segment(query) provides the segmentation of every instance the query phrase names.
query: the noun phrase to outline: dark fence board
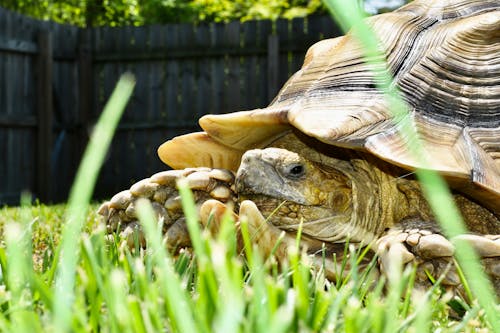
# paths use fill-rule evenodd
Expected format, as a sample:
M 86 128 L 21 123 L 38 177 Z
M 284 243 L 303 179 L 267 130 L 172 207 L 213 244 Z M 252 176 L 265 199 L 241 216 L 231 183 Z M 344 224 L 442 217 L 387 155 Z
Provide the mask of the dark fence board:
M 267 51 L 265 55 L 259 58 L 260 61 L 257 81 L 264 84 L 259 85 L 260 89 L 257 93 L 259 97 L 259 104 L 264 106 L 271 102 L 274 96 L 275 95 L 271 95 L 271 89 L 269 89 L 269 84 L 268 80 L 270 71 L 274 71 L 274 68 L 269 68 L 269 60 L 268 56 L 269 52 L 268 47 L 269 36 L 273 34 L 273 22 L 269 21 L 259 21 L 258 24 L 257 44 L 260 46 L 265 47 Z
M 292 52 L 288 50 L 284 47 L 285 43 L 289 40 L 290 20 L 280 19 L 275 22 L 276 35 L 278 39 L 278 52 L 276 78 L 276 86 L 274 87 L 274 91 L 273 96 L 276 95 L 279 90 L 283 84 L 287 80 L 289 76 L 290 64 L 289 57 Z M 283 44 L 283 46 L 280 45 Z
M 200 58 L 198 65 L 198 73 L 196 95 L 193 116 L 193 118 L 198 118 L 204 114 L 211 112 L 209 102 L 210 100 L 212 84 L 211 79 L 211 67 L 212 61 L 208 58 Z M 201 50 L 210 48 L 211 43 L 210 26 L 205 24 L 196 27 L 195 34 L 195 40 L 196 44 Z
M 240 81 L 241 77 L 240 66 L 241 57 L 229 55 L 226 59 L 227 89 L 227 93 L 228 97 L 227 101 L 226 110 L 238 110 L 241 105 L 241 92 Z M 224 40 L 226 41 L 227 45 L 230 49 L 240 49 L 240 30 L 241 24 L 238 22 L 231 22 L 225 26 Z
M 36 99 L 38 111 L 37 147 L 37 166 L 36 173 L 37 177 L 36 190 L 37 196 L 43 201 L 48 201 L 51 197 L 51 184 L 52 182 L 51 175 L 52 129 L 53 115 L 53 94 L 52 83 L 53 57 L 52 53 L 53 47 L 51 34 L 47 31 L 41 31 L 38 36 L 39 53 L 37 59 L 37 94 Z
M 130 186 L 133 182 L 166 168 L 157 157 L 156 149 L 165 140 L 186 133 L 200 130 L 196 120 L 207 112 L 216 114 L 265 107 L 292 73 L 300 69 L 306 49 L 321 38 L 339 35 L 339 30 L 328 17 L 313 17 L 303 19 L 202 24 L 196 26 L 185 24 L 176 24 L 116 28 L 106 27 L 85 29 L 30 19 L 21 15 L 0 9 L 0 76 L 7 84 L 0 86 L 0 154 L 7 159 L 0 166 L 0 174 L 7 175 L 0 184 L 0 203 L 16 203 L 22 190 L 29 190 L 46 201 L 60 201 L 66 198 L 90 132 L 122 73 L 129 70 L 136 76 L 137 84 L 132 98 L 124 114 L 100 175 L 95 193 L 97 197 L 105 197 Z M 50 51 L 51 72 L 43 75 L 37 62 L 43 49 L 36 38 L 41 31 L 48 31 L 53 45 Z M 51 184 L 43 184 L 42 179 L 48 180 Z

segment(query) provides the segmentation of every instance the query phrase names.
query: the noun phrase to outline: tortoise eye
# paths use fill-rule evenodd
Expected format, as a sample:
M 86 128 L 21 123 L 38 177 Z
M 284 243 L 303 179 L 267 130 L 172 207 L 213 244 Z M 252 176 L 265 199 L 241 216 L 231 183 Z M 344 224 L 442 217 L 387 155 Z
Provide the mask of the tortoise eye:
M 286 168 L 286 176 L 289 178 L 293 179 L 297 179 L 303 176 L 305 172 L 305 167 L 301 164 L 292 164 Z

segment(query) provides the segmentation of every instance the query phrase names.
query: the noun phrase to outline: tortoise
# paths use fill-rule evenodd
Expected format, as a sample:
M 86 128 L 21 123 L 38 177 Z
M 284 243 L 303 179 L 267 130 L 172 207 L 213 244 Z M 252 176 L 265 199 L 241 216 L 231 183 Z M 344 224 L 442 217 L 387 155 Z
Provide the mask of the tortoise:
M 390 263 L 387 252 L 398 253 L 404 263 L 410 262 L 419 264 L 418 280 L 426 284 L 428 273 L 445 276 L 442 283 L 449 286 L 461 286 L 456 272 L 449 268 L 454 250 L 451 242 L 444 237 L 414 175 L 414 170 L 422 166 L 406 148 L 404 135 L 399 131 L 401 124 L 393 115 L 383 95 L 377 88 L 369 65 L 365 62 L 361 46 L 350 32 L 343 36 L 318 42 L 308 49 L 302 68 L 291 77 L 267 108 L 203 117 L 198 121 L 203 131 L 177 137 L 162 144 L 157 151 L 161 160 L 174 169 L 158 173 L 117 194 L 99 209 L 111 231 L 120 225 L 122 232 L 130 237 L 138 227 L 133 204 L 139 197 L 150 198 L 159 217 L 163 219 L 166 237 L 170 246 L 190 246 L 175 184 L 177 179 L 185 178 L 195 194 L 202 222 L 213 216 L 220 216 L 227 206 L 234 210 L 236 218 L 248 220 L 250 229 L 257 233 L 255 241 L 265 252 L 269 252 L 284 229 L 286 236 L 275 255 L 286 258 L 287 244 L 302 226 L 301 244 L 311 253 L 325 250 L 338 253 L 341 244 L 375 244 L 372 249 L 380 255 L 380 268 L 385 271 Z M 391 72 L 409 110 L 408 119 L 419 134 L 432 169 L 440 173 L 452 188 L 454 200 L 462 214 L 470 233 L 464 236 L 478 251 L 499 295 L 500 285 L 500 7 L 499 1 L 447 0 L 416 0 L 396 11 L 367 18 L 379 38 Z M 325 270 L 334 276 L 336 262 L 329 261 Z

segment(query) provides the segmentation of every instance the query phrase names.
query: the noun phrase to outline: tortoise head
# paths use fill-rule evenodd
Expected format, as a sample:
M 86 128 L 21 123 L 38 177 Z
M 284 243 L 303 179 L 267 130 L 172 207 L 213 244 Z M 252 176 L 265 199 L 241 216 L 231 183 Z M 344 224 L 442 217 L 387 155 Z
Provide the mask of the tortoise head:
M 253 201 L 270 223 L 286 231 L 296 231 L 302 222 L 302 233 L 314 239 L 329 242 L 344 241 L 347 237 L 354 241 L 369 241 L 373 236 L 363 228 L 359 228 L 353 220 L 354 216 L 353 187 L 350 177 L 340 170 L 307 159 L 294 152 L 279 148 L 268 148 L 262 150 L 258 149 L 247 151 L 243 156 L 241 164 L 236 177 L 236 188 L 241 200 L 249 199 Z

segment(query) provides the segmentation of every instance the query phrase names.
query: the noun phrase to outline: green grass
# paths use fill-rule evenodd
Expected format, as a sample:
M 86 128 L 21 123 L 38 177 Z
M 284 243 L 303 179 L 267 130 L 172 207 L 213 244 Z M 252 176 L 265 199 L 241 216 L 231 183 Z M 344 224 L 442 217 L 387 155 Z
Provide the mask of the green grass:
M 297 250 L 290 254 L 290 264 L 280 269 L 273 259 L 263 260 L 258 248 L 252 248 L 241 256 L 236 249 L 234 223 L 228 220 L 223 224 L 221 233 L 214 238 L 194 223 L 190 225 L 197 241 L 192 253 L 184 252 L 174 258 L 163 247 L 158 227 L 147 204 L 142 204 L 139 210 L 148 242 L 147 250 L 131 251 L 118 240 L 107 242 L 104 228 L 99 225 L 94 212 L 98 205 L 89 206 L 78 242 L 79 256 L 73 274 L 75 282 L 70 310 L 68 331 L 81 332 L 157 332 L 161 331 L 192 332 L 304 332 L 326 331 L 345 332 L 422 332 L 440 329 L 449 332 L 474 331 L 479 328 L 490 329 L 480 305 L 475 301 L 470 307 L 457 298 L 451 302 L 438 287 L 426 293 L 409 294 L 405 288 L 411 288 L 411 270 L 394 277 L 388 292 L 383 290 L 383 279 L 373 288 L 368 288 L 363 271 L 357 272 L 341 283 L 333 284 L 326 280 L 321 272 L 313 271 Z M 62 268 L 62 262 L 54 259 L 55 243 L 60 243 L 66 206 L 28 205 L 24 207 L 2 209 L 0 222 L 4 228 L 7 246 L 0 249 L 0 261 L 2 272 L 0 283 L 0 331 L 5 332 L 35 332 L 60 331 L 54 324 L 59 314 L 55 303 L 57 281 L 55 272 Z M 46 256 L 47 264 L 30 266 L 33 252 L 37 261 Z M 457 318 L 452 306 L 457 308 L 457 301 L 466 313 Z M 193 205 L 187 195 L 185 206 L 193 213 Z M 350 262 L 355 265 L 356 254 L 352 252 Z
M 357 271 L 358 254 L 347 250 L 345 259 L 353 267 L 348 278 L 333 284 L 326 280 L 322 272 L 313 270 L 298 249 L 289 253 L 289 263 L 280 266 L 273 258 L 264 259 L 250 241 L 244 223 L 241 229 L 246 251 L 241 255 L 237 249 L 234 221 L 225 220 L 218 235 L 213 236 L 200 228 L 190 192 L 182 187 L 183 204 L 194 249 L 172 257 L 162 244 L 160 228 L 147 203 L 138 204 L 138 212 L 144 228 L 148 245 L 146 249 L 130 251 L 116 235 L 110 241 L 95 214 L 98 205 L 88 205 L 98 170 L 117 121 L 130 95 L 134 83 L 132 78 L 126 76 L 120 83 L 97 126 L 77 177 L 68 205 L 46 206 L 23 200 L 22 207 L 1 209 L 0 224 L 4 241 L 0 247 L 0 332 L 281 332 L 422 332 L 431 331 L 460 332 L 492 331 L 494 318 L 500 308 L 480 292 L 473 295 L 477 298 L 469 304 L 457 298 L 450 299 L 438 286 L 426 292 L 412 292 L 413 270 L 395 271 L 388 277 L 389 284 L 382 277 L 374 286 L 365 271 Z

